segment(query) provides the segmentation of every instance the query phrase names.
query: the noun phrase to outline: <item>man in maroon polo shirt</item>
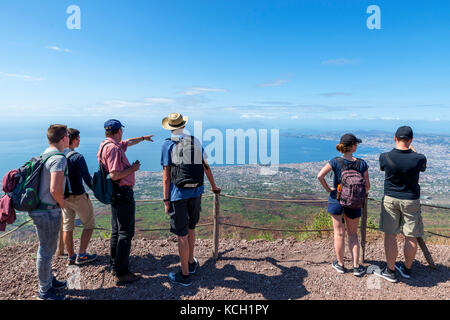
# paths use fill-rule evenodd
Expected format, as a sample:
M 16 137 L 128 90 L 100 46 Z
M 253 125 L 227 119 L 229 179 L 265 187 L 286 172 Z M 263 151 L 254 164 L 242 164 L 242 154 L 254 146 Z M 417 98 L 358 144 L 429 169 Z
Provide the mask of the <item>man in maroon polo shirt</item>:
M 112 231 L 110 243 L 111 247 L 111 254 L 110 261 L 112 273 L 116 275 L 116 283 L 118 285 L 132 282 L 141 278 L 129 271 L 129 258 L 131 247 L 131 241 L 134 235 L 135 223 L 135 203 L 133 189 L 135 182 L 135 172 L 139 170 L 140 166 L 139 160 L 130 165 L 125 153 L 128 147 L 135 145 L 145 140 L 153 142 L 151 138 L 154 135 L 143 136 L 122 141 L 123 132 L 122 125 L 118 120 L 113 119 L 105 122 L 104 126 L 105 130 L 106 139 L 102 142 L 98 151 L 97 157 L 115 184 L 114 192 L 111 201 L 112 216 L 111 219 Z

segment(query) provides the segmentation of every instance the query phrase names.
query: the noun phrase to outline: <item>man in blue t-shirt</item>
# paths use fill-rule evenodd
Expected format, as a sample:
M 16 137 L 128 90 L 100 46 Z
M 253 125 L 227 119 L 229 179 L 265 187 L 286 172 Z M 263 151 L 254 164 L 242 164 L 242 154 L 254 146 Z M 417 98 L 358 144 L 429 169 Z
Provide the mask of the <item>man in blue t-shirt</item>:
M 183 133 L 183 131 L 188 119 L 177 113 L 172 113 L 161 121 L 163 128 L 172 132 L 172 137 L 164 141 L 162 148 L 161 161 L 163 168 L 163 189 L 164 195 L 165 213 L 170 216 L 170 231 L 178 236 L 178 242 L 181 266 L 181 270 L 177 273 L 169 273 L 169 279 L 174 282 L 188 287 L 192 282 L 189 276 L 196 273 L 198 268 L 198 261 L 194 256 L 195 234 L 195 227 L 199 220 L 201 208 L 201 196 L 204 192 L 203 177 L 203 171 L 211 184 L 211 188 L 214 193 L 220 193 L 221 189 L 216 186 L 212 173 L 209 166 L 206 161 L 207 156 L 203 149 L 199 140 Z M 200 159 L 194 159 L 193 163 L 198 165 L 185 166 L 182 170 L 172 171 L 178 169 L 173 165 L 183 163 L 173 157 L 178 157 L 177 148 L 187 141 L 191 141 L 193 149 L 201 150 Z M 196 176 L 198 177 L 199 181 L 187 181 Z M 183 179 L 188 182 L 180 184 Z

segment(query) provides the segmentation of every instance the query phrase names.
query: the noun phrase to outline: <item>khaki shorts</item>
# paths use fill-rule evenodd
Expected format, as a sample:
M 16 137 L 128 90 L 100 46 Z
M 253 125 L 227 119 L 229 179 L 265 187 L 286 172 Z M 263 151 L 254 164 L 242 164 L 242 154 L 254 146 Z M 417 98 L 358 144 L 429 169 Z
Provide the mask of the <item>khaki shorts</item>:
M 89 195 L 86 193 L 82 195 L 72 195 L 65 199 L 66 208 L 62 209 L 63 227 L 63 232 L 69 232 L 74 230 L 75 220 L 75 214 L 77 214 L 81 221 L 84 229 L 91 229 L 95 228 L 95 221 L 93 208 L 91 200 L 89 199 Z
M 384 196 L 381 206 L 380 226 L 380 230 L 388 234 L 397 234 L 401 233 L 407 237 L 423 237 L 424 233 L 424 227 L 421 214 L 421 210 L 420 199 L 414 200 L 407 200 L 399 199 L 388 196 Z

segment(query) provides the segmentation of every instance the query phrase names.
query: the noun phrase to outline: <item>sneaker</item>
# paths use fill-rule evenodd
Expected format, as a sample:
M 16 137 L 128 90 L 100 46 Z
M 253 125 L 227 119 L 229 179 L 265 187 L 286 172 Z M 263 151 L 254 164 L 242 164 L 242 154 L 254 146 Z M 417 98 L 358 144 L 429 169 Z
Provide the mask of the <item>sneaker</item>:
M 87 253 L 85 254 L 80 256 L 80 255 L 77 256 L 76 263 L 77 265 L 81 265 L 87 263 L 95 261 L 97 259 L 97 255 L 95 254 L 87 254 Z
M 76 264 L 76 260 L 77 256 L 75 253 L 72 257 L 68 257 L 66 265 L 67 266 L 75 265 Z
M 128 273 L 122 276 L 116 276 L 116 285 L 122 285 L 131 283 L 136 281 L 140 279 L 142 277 L 139 275 L 137 275 L 130 272 L 128 272 Z
M 53 287 L 52 287 L 44 293 L 39 292 L 38 297 L 38 299 L 43 300 L 54 300 L 56 301 L 65 300 L 65 295 L 60 293 Z
M 398 262 L 396 263 L 395 264 L 395 268 L 400 274 L 403 278 L 410 279 L 411 277 L 411 269 L 407 269 L 404 263 L 402 262 Z
M 55 278 L 57 277 L 53 277 L 52 282 L 52 287 L 57 290 L 66 289 L 67 287 L 67 281 L 59 281 Z
M 375 271 L 374 274 L 387 280 L 393 283 L 399 282 L 396 276 L 395 271 L 394 272 L 390 271 L 386 266 L 383 270 L 379 271 Z
M 345 268 L 343 266 L 339 265 L 338 261 L 334 261 L 332 264 L 332 266 L 337 272 L 341 274 L 345 273 Z
M 181 271 L 180 271 L 176 273 L 171 272 L 170 274 L 169 272 L 169 280 L 171 281 L 179 284 L 186 287 L 191 285 L 192 283 L 190 277 L 186 278 L 183 277 Z
M 198 267 L 199 265 L 198 261 L 194 256 L 193 260 L 195 261 L 191 264 L 190 262 L 189 265 L 189 274 L 196 274 L 197 272 Z
M 361 276 L 366 273 L 366 268 L 360 265 L 359 266 L 355 268 L 354 266 L 353 271 L 353 275 L 357 276 Z

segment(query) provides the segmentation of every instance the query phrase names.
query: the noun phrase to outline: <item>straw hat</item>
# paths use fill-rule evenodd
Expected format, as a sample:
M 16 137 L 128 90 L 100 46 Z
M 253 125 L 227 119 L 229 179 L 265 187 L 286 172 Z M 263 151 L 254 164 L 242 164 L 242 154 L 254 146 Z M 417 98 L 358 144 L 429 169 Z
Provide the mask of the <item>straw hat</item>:
M 188 120 L 188 117 L 186 116 L 183 117 L 181 114 L 177 113 L 172 113 L 167 117 L 165 117 L 162 121 L 162 127 L 167 130 L 174 130 L 179 129 L 185 126 Z

